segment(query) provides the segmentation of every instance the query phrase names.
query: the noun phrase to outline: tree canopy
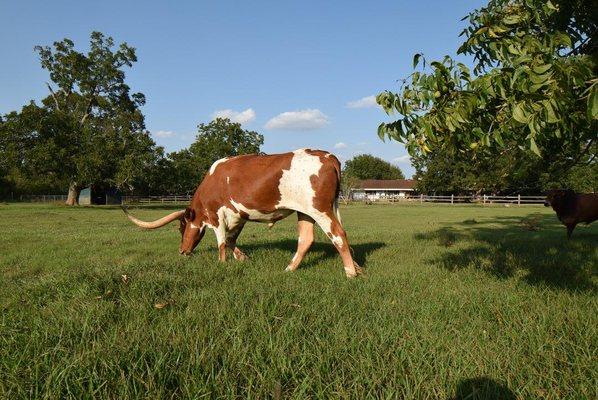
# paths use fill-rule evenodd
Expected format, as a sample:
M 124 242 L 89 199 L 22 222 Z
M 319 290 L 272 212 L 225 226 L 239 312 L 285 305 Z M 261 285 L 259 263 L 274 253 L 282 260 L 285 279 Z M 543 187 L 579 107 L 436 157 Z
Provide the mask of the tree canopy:
M 346 161 L 343 171 L 343 175 L 354 177 L 362 180 L 369 179 L 404 179 L 404 176 L 400 168 L 380 158 L 367 154 L 363 154 L 356 156 L 350 160 Z
M 509 157 L 510 153 L 528 153 L 550 165 L 551 172 L 566 171 L 579 162 L 593 163 L 597 152 L 598 82 L 596 76 L 598 7 L 595 2 L 583 0 L 572 1 L 516 0 L 491 0 L 486 7 L 474 11 L 466 17 L 470 23 L 463 32 L 465 41 L 457 53 L 474 56 L 474 71 L 450 57 L 428 63 L 420 53 L 413 57 L 413 69 L 421 65 L 423 69 L 414 71 L 403 83 L 398 92 L 386 91 L 377 95 L 377 101 L 387 112 L 401 114 L 395 122 L 380 124 L 378 136 L 404 142 L 411 155 L 441 152 L 430 157 L 439 160 L 456 151 L 473 160 L 486 158 Z
M 256 132 L 243 129 L 239 123 L 234 123 L 227 119 L 218 118 L 206 124 L 202 123 L 198 127 L 198 133 L 194 142 L 188 148 L 168 155 L 171 165 L 171 178 L 172 186 L 176 193 L 193 193 L 198 185 L 213 163 L 219 159 L 226 157 L 244 154 L 260 153 L 260 148 L 264 141 L 263 135 Z
M 130 88 L 125 82 L 124 68 L 130 67 L 137 61 L 135 49 L 122 42 L 116 49 L 114 40 L 98 32 L 92 32 L 90 42 L 90 50 L 86 53 L 78 52 L 70 38 L 56 42 L 51 46 L 36 46 L 35 50 L 39 55 L 41 66 L 49 72 L 51 83 L 45 83 L 50 93 L 39 105 L 33 102 L 23 107 L 21 111 L 8 114 L 0 126 L 0 140 L 5 144 L 0 149 L 9 160 L 13 178 L 27 177 L 34 182 L 47 181 L 66 183 L 69 187 L 68 205 L 76 203 L 80 189 L 91 184 L 103 184 L 130 190 L 155 160 L 160 151 L 145 128 L 144 117 L 140 109 L 145 102 L 145 96 L 141 93 L 130 93 Z

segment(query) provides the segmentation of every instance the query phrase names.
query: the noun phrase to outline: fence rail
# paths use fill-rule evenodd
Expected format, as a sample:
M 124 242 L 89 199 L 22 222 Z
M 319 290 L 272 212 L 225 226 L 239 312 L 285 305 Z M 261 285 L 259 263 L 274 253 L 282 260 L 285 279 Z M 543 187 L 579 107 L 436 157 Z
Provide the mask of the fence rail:
M 499 204 L 526 205 L 543 204 L 545 196 L 493 196 L 489 195 L 469 196 L 443 195 L 435 196 L 422 194 L 406 197 L 399 197 L 372 199 L 365 198 L 357 201 L 370 202 L 401 201 L 427 203 L 469 204 L 481 204 L 486 205 Z M 170 195 L 166 196 L 122 196 L 122 204 L 137 204 L 141 205 L 148 204 L 169 204 L 188 203 L 192 200 L 192 195 Z M 17 199 L 24 202 L 65 202 L 68 195 L 22 195 Z
M 67 195 L 59 194 L 51 194 L 47 195 L 20 195 L 18 198 L 19 201 L 26 202 L 39 202 L 43 203 L 60 202 L 66 202 L 67 198 Z
M 473 203 L 486 205 L 497 204 L 514 204 L 520 206 L 520 205 L 543 204 L 545 197 L 543 196 L 523 196 L 519 195 L 515 196 L 493 196 L 489 195 L 473 196 L 456 196 L 452 195 L 446 196 L 436 196 L 420 195 L 419 198 L 415 197 L 410 198 L 422 202 L 429 202 L 448 203 L 452 204 L 459 203 Z
M 165 204 L 184 203 L 188 203 L 192 200 L 192 195 L 170 195 L 166 196 L 122 196 L 122 204 Z

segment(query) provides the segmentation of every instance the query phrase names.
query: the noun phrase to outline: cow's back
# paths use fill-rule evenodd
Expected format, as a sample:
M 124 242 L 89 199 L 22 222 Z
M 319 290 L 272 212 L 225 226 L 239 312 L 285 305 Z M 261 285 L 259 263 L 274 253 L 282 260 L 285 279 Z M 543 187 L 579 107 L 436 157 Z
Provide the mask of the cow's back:
M 340 179 L 340 164 L 336 158 L 328 152 L 317 150 L 301 149 L 293 152 L 269 155 L 245 155 L 228 158 L 216 161 L 199 187 L 196 194 L 204 204 L 217 208 L 221 205 L 242 204 L 245 208 L 268 212 L 278 209 L 289 209 L 306 212 L 313 207 L 319 208 L 332 203 L 338 194 Z
M 577 194 L 577 215 L 579 222 L 584 222 L 589 223 L 598 220 L 598 194 Z

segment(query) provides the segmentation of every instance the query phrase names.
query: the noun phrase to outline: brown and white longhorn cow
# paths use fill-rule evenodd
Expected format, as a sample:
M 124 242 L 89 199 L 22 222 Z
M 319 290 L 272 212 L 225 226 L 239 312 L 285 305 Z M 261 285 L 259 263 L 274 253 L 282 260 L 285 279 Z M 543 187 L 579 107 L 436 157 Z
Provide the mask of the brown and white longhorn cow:
M 177 211 L 153 222 L 141 221 L 127 213 L 128 218 L 138 226 L 151 229 L 158 228 L 176 220 L 180 221 L 181 240 L 180 253 L 188 256 L 199 243 L 208 227 L 214 230 L 218 244 L 220 261 L 226 261 L 226 248 L 232 251 L 235 259 L 242 260 L 248 258 L 235 244 L 247 220 L 272 224 L 296 212 L 298 216 L 298 250 L 285 270 L 290 271 L 296 270 L 312 244 L 314 239 L 313 227 L 316 222 L 331 240 L 342 258 L 346 275 L 352 278 L 360 273 L 361 269 L 353 260 L 346 234 L 341 224 L 337 203 L 340 186 L 340 163 L 333 154 L 319 150 L 301 149 L 293 152 L 269 155 L 243 155 L 219 160 L 214 163 L 196 191 L 188 209 Z

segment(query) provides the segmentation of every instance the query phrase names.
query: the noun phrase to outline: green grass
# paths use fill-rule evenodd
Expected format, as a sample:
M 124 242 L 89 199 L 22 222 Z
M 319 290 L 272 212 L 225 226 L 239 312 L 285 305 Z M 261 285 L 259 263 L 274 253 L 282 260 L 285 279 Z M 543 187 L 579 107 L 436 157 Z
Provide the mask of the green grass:
M 143 231 L 129 223 L 119 209 L 7 204 L 0 207 L 0 398 L 254 398 L 413 398 L 424 399 L 497 398 L 598 399 L 597 345 L 598 341 L 598 225 L 578 227 L 569 243 L 551 210 L 540 207 L 500 207 L 423 205 L 349 206 L 340 210 L 357 260 L 367 273 L 354 281 L 345 278 L 340 258 L 320 230 L 316 242 L 297 273 L 283 273 L 296 248 L 295 217 L 291 216 L 268 230 L 264 224 L 248 224 L 238 244 L 252 258 L 247 262 L 218 263 L 214 234 L 208 233 L 192 258 L 178 256 L 179 235 L 175 224 L 154 232 Z M 151 218 L 163 215 L 167 209 L 132 210 L 138 217 Z

